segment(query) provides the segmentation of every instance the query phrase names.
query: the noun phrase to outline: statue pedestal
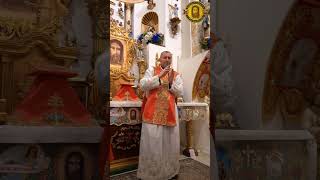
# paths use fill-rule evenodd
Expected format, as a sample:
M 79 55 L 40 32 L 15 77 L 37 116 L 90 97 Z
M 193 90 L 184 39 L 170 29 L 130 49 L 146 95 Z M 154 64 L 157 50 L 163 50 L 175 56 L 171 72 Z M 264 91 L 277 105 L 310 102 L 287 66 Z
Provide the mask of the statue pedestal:
M 188 103 L 184 102 L 180 102 L 177 104 L 179 112 L 179 117 L 180 121 L 186 121 L 186 130 L 187 146 L 183 151 L 183 155 L 190 157 L 198 156 L 198 153 L 196 149 L 194 149 L 193 127 L 193 122 L 196 121 L 201 121 L 205 122 L 209 116 L 209 111 L 208 104 L 206 103 L 200 103 L 192 102 Z M 208 132 L 209 134 L 209 130 L 208 128 Z

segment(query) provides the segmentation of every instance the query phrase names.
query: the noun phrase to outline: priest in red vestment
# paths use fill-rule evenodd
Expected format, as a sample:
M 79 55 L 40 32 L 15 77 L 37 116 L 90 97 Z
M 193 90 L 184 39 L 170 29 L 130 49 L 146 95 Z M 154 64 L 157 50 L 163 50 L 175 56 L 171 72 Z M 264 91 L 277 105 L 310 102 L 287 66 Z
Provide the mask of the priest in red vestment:
M 137 177 L 144 180 L 165 180 L 177 177 L 180 167 L 179 163 L 180 149 L 179 123 L 177 107 L 175 100 L 183 94 L 183 82 L 180 74 L 171 69 L 172 55 L 169 51 L 163 51 L 160 56 L 160 66 L 149 68 L 146 72 L 144 78 L 141 78 L 140 85 L 145 94 L 145 100 L 143 104 L 141 138 L 140 144 L 139 163 Z

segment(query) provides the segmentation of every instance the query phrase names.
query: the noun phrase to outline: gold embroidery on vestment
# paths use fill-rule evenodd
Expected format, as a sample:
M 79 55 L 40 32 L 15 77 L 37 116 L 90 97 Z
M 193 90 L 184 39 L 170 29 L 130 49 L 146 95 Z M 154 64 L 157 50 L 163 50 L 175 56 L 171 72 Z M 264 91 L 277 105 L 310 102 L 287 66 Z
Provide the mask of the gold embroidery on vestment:
M 158 92 L 157 91 L 157 96 L 155 108 L 156 108 L 154 113 L 153 116 L 153 123 L 160 124 L 166 124 L 167 122 L 169 107 L 169 99 L 168 84 L 168 80 L 165 79 L 162 83 L 162 86 L 160 86 Z

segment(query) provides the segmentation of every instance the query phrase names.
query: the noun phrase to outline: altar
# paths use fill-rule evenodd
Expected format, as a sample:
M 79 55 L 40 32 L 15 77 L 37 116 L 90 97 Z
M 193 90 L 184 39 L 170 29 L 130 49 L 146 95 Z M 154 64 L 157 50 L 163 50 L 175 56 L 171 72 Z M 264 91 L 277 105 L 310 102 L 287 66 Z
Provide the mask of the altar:
M 111 163 L 111 174 L 116 173 L 120 171 L 126 170 L 133 169 L 137 168 L 139 152 L 139 147 L 141 128 L 141 108 L 142 102 L 140 101 L 132 102 L 134 101 L 110 101 L 110 130 L 111 138 L 110 142 L 112 147 L 112 153 L 115 159 Z M 181 150 L 183 150 L 183 154 L 187 156 L 194 156 L 198 153 L 194 148 L 193 144 L 194 138 L 193 140 L 192 121 L 201 121 L 205 122 L 208 118 L 209 109 L 207 103 L 193 102 L 177 102 L 180 124 L 185 121 L 186 126 L 181 127 L 186 130 L 186 137 L 187 142 L 186 147 L 181 147 Z

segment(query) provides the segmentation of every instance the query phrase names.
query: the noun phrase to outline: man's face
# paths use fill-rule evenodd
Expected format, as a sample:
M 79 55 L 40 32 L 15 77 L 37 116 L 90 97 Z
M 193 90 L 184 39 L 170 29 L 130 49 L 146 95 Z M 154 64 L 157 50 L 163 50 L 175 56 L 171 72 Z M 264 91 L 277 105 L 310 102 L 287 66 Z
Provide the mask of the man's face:
M 112 59 L 117 60 L 115 61 L 120 61 L 121 55 L 121 48 L 119 44 L 117 43 L 111 43 L 111 55 Z
M 198 14 L 199 12 L 198 8 L 196 6 L 192 8 L 192 13 L 194 14 Z
M 69 172 L 74 172 L 79 171 L 81 167 L 80 168 L 81 164 L 80 166 L 81 161 L 79 157 L 74 155 L 68 160 L 68 166 Z
M 164 68 L 169 65 L 170 65 L 172 61 L 172 57 L 171 53 L 167 53 L 169 52 L 165 53 L 164 53 L 160 56 L 159 61 L 162 68 Z

